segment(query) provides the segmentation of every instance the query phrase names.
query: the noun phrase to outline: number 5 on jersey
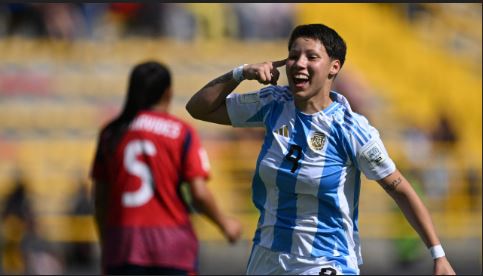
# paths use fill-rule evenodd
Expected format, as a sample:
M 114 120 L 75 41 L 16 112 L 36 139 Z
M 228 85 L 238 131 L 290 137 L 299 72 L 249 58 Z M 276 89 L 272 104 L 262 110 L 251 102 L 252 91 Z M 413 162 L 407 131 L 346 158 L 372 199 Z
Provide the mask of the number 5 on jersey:
M 124 153 L 124 166 L 127 172 L 140 178 L 141 180 L 141 187 L 137 190 L 123 193 L 122 202 L 123 206 L 128 207 L 138 207 L 148 202 L 153 197 L 154 191 L 152 174 L 148 166 L 144 163 L 138 160 L 137 157 L 142 153 L 153 157 L 156 153 L 156 149 L 152 142 L 148 140 L 133 140 L 127 144 Z

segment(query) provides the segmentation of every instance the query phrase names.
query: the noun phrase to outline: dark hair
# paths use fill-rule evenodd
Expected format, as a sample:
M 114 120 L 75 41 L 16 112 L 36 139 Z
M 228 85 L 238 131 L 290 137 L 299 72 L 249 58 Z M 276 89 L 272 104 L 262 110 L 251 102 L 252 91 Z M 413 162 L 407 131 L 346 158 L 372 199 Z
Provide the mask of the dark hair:
M 341 38 L 337 32 L 331 28 L 325 25 L 321 24 L 309 24 L 305 25 L 300 25 L 295 28 L 292 32 L 288 44 L 288 51 L 292 46 L 293 42 L 300 37 L 305 37 L 319 40 L 324 46 L 329 57 L 333 59 L 338 59 L 341 64 L 341 68 L 344 63 L 346 52 L 346 45 L 345 41 Z
M 116 145 L 133 119 L 140 111 L 149 109 L 159 101 L 165 92 L 171 85 L 171 73 L 167 67 L 155 61 L 148 61 L 137 65 L 133 68 L 130 75 L 127 94 L 124 106 L 118 117 L 110 122 L 105 129 L 109 136 L 111 141 L 111 150 L 115 149 Z

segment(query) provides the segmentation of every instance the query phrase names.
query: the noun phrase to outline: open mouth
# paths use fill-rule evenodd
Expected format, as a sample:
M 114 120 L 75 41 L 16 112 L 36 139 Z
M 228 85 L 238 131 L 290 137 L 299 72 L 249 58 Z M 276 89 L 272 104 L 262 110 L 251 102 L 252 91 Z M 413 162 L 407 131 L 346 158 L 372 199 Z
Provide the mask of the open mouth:
M 298 89 L 303 89 L 307 87 L 308 87 L 309 83 L 309 78 L 307 75 L 303 74 L 297 74 L 293 76 L 293 78 L 294 86 Z

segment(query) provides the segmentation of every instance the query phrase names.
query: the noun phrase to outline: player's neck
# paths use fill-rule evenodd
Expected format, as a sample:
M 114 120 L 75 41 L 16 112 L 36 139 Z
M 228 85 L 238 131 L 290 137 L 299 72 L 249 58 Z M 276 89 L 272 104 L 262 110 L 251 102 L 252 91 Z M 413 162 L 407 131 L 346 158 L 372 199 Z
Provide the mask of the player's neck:
M 152 106 L 150 110 L 155 112 L 164 113 L 169 113 L 169 103 L 167 102 L 159 102 L 159 103 L 153 106 Z
M 297 99 L 297 97 L 295 97 L 295 104 L 298 110 L 304 113 L 309 114 L 313 114 L 322 111 L 332 104 L 333 100 L 329 97 L 329 92 L 325 93 L 325 92 L 313 96 L 307 99 L 302 99 L 304 98 Z

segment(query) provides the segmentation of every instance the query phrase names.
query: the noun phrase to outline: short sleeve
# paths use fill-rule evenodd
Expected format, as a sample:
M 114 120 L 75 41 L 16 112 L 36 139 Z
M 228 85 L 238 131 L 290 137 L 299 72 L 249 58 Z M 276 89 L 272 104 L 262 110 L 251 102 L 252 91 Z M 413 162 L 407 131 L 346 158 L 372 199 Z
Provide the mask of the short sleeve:
M 394 172 L 396 168 L 394 162 L 389 156 L 385 147 L 376 128 L 370 125 L 366 118 L 358 114 L 346 112 L 344 120 L 345 127 L 348 131 L 353 149 L 354 156 L 357 161 L 358 169 L 363 172 L 366 177 L 371 180 L 379 180 L 389 175 Z
M 187 130 L 183 146 L 183 151 L 182 162 L 184 177 L 183 175 L 184 180 L 188 181 L 192 181 L 195 177 L 201 177 L 207 179 L 209 178 L 210 170 L 210 164 L 208 156 L 206 151 L 202 145 L 199 136 L 193 128 L 187 128 Z
M 292 96 L 287 91 L 287 87 L 275 86 L 268 86 L 258 91 L 244 94 L 232 93 L 227 96 L 226 101 L 227 111 L 233 127 L 264 127 L 264 123 L 274 104 L 280 103 L 284 101 L 291 100 Z
M 262 102 L 260 101 L 259 92 L 252 92 L 250 93 L 242 94 L 232 93 L 227 97 L 226 101 L 228 113 L 232 126 L 237 127 L 259 127 L 263 126 L 263 116 L 261 116 L 260 111 L 262 108 Z
M 360 170 L 365 174 L 368 179 L 375 180 L 379 180 L 389 175 L 395 171 L 395 164 L 389 156 L 379 136 L 376 136 L 364 146 L 360 148 L 357 154 L 357 158 Z

